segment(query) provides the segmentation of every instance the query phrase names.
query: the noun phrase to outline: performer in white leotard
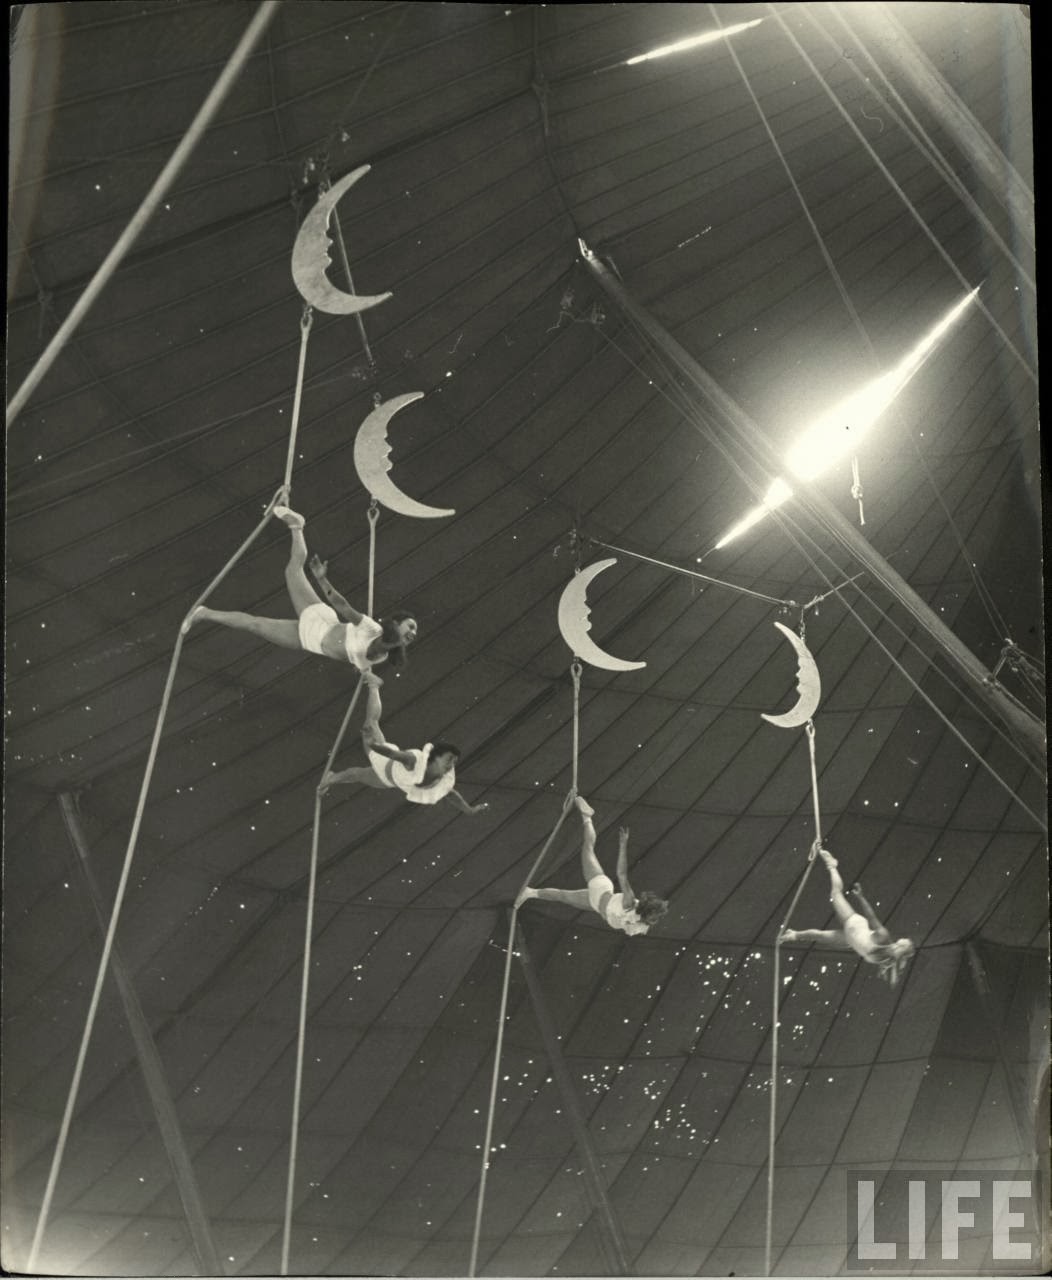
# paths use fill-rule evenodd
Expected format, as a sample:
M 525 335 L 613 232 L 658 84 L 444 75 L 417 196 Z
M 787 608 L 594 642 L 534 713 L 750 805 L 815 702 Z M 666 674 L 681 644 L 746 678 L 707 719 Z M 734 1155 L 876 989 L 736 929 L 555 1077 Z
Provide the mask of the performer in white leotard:
M 379 690 L 383 682 L 373 672 L 365 672 L 362 678 L 368 687 L 368 699 L 362 740 L 371 764 L 326 774 L 319 789 L 324 793 L 333 785 L 356 784 L 378 789 L 398 789 L 412 803 L 430 805 L 446 798 L 463 812 L 473 816 L 489 808 L 488 802 L 473 805 L 467 802 L 455 788 L 456 776 L 455 767 L 460 755 L 459 748 L 444 742 L 426 743 L 420 749 L 403 749 L 386 740 L 379 725 L 382 712 Z
M 627 877 L 627 849 L 629 833 L 627 828 L 620 828 L 617 874 L 620 890 L 615 892 L 612 880 L 606 875 L 595 854 L 596 833 L 592 820 L 594 810 L 582 797 L 576 796 L 575 802 L 581 814 L 583 827 L 581 853 L 582 871 L 587 888 L 574 890 L 524 887 L 515 903 L 516 909 L 529 899 L 557 902 L 583 910 L 591 908 L 612 928 L 620 930 L 631 936 L 644 934 L 668 911 L 668 902 L 649 890 L 634 894 Z
M 291 535 L 290 557 L 284 574 L 291 602 L 297 613 L 297 621 L 265 618 L 243 612 L 215 610 L 201 605 L 184 622 L 184 632 L 197 621 L 212 621 L 237 630 L 245 631 L 280 647 L 308 652 L 347 662 L 363 672 L 389 659 L 394 666 L 404 661 L 405 647 L 417 638 L 418 624 L 414 615 L 403 611 L 392 612 L 384 619 L 376 620 L 356 610 L 324 579 L 322 586 L 332 603 L 325 603 L 310 584 L 304 571 L 307 549 L 303 532 L 305 522 L 302 516 L 284 506 L 275 506 L 274 515 L 289 527 Z
M 907 962 L 914 953 L 913 941 L 904 937 L 893 941 L 890 933 L 877 917 L 862 893 L 861 886 L 856 882 L 851 891 L 863 911 L 860 915 L 846 898 L 836 858 L 824 848 L 817 851 L 825 863 L 830 877 L 830 899 L 840 923 L 840 928 L 831 930 L 809 929 L 801 930 L 783 929 L 780 940 L 791 943 L 814 941 L 842 950 L 853 950 L 868 963 L 877 965 L 880 976 L 894 986 Z

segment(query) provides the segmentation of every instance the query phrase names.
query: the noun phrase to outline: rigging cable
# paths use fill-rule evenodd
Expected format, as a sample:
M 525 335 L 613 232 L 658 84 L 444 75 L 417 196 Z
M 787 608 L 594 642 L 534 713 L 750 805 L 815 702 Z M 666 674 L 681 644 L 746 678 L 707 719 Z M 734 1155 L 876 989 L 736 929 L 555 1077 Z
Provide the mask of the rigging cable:
M 764 110 L 732 45 L 728 43 L 728 51 L 762 122 L 765 130 L 791 185 L 839 294 L 860 338 L 868 352 L 874 369 L 879 372 L 880 362 L 874 344 L 851 298 L 838 269 Z M 1003 635 L 1006 630 L 990 594 L 981 580 L 952 516 L 916 439 L 906 424 L 901 411 L 896 407 L 895 411 L 902 429 L 909 438 L 930 486 L 946 516 L 980 600 L 997 635 Z M 865 525 L 858 457 L 852 459 L 853 481 L 851 491 L 852 497 L 858 501 L 860 524 Z M 714 7 L 709 4 L 714 20 L 719 23 Z M 938 165 L 931 157 L 926 156 L 937 169 Z M 812 17 L 812 25 L 818 25 Z
M 1016 270 L 1032 292 L 1036 290 L 1036 282 L 1010 247 L 996 230 L 991 221 L 953 169 L 867 47 L 865 41 L 833 6 L 829 7 L 838 24 L 851 37 L 900 110 L 902 115 L 876 90 L 849 54 L 843 51 L 843 56 L 856 76 L 877 99 L 880 105 L 917 149 L 944 178 Z M 840 49 L 838 43 L 811 9 L 803 9 L 804 16 L 823 37 L 832 49 Z
M 692 570 L 684 568 L 635 552 L 621 548 L 594 538 L 590 538 L 596 545 L 642 562 L 652 564 L 686 576 L 730 589 L 740 594 L 765 601 L 783 608 L 799 607 L 794 600 L 781 599 Z
M 281 1258 L 281 1276 L 288 1276 L 292 1219 L 297 1163 L 308 1001 L 322 805 L 322 783 L 330 772 L 341 745 L 362 689 L 364 679 L 361 674 L 327 757 L 315 795 L 307 892 L 305 927 L 290 1138 L 286 1185 Z M 369 528 L 369 548 L 367 614 L 373 617 L 376 552 L 376 528 L 379 512 L 377 501 L 373 497 L 367 513 Z
M 798 521 L 783 510 L 772 509 L 772 514 L 787 536 L 871 638 L 929 707 L 966 749 L 1043 830 L 1047 831 L 1047 825 L 955 726 L 902 664 L 878 638 L 869 625 L 847 601 L 810 552 L 802 545 L 805 541 L 842 575 L 842 571 L 825 551 L 803 530 Z M 672 383 L 682 399 L 678 401 L 662 386 L 657 390 L 679 409 L 690 424 L 713 444 L 750 490 L 759 495 L 761 486 L 751 479 L 732 453 L 720 427 L 691 403 L 685 390 Z M 920 647 L 891 616 L 867 596 L 864 588 L 859 588 L 861 593 L 893 628 L 930 664 L 932 670 L 948 679 L 930 660 Z M 982 708 L 976 708 L 977 712 L 1001 735 L 1031 768 L 1037 767 Z M 603 337 L 644 377 L 643 369 L 604 332 Z M 664 354 L 658 351 L 646 334 L 636 328 L 661 364 Z M 960 696 L 966 697 L 955 685 L 950 685 Z
M 906 208 L 965 290 L 970 292 L 972 287 L 917 210 L 912 202 L 833 92 L 828 83 L 813 61 L 787 26 L 780 12 L 768 3 L 768 10 L 781 27 L 784 33 L 883 175 L 898 195 Z M 980 298 L 976 297 L 977 305 L 1030 380 L 1037 386 L 1037 374 Z
M 658 388 L 659 392 L 678 408 L 686 420 L 710 440 L 750 491 L 757 496 L 761 495 L 762 486 L 750 478 L 735 457 L 728 443 L 721 435 L 722 428 L 710 418 L 706 418 L 691 401 L 686 391 L 677 385 L 672 377 L 672 386 L 679 399 L 674 398 L 663 386 Z M 985 708 L 975 703 L 970 694 L 952 682 L 948 673 L 941 670 L 910 635 L 860 587 L 861 594 L 873 608 L 882 614 L 884 619 L 923 660 L 933 672 L 942 677 L 962 700 L 968 704 L 1029 768 L 1036 769 L 1035 764 L 1002 726 L 989 715 Z M 798 522 L 783 511 L 774 510 L 773 514 L 787 536 L 792 537 L 789 531 L 789 524 L 793 525 L 802 538 L 806 536 Z M 653 343 L 644 330 L 638 328 L 638 334 L 656 362 L 663 367 L 666 359 L 665 353 Z M 647 376 L 639 364 L 608 335 L 603 334 L 607 341 L 643 376 Z M 813 538 L 806 537 L 817 554 L 821 554 L 833 565 L 838 574 L 842 572 L 829 555 L 819 549 Z M 746 444 L 741 444 L 744 450 L 762 470 L 763 464 L 752 447 Z M 800 551 L 817 568 L 813 559 L 796 540 L 792 539 Z M 987 767 L 975 749 L 966 743 L 969 749 Z M 823 523 L 823 527 L 836 539 L 836 532 Z M 888 589 L 900 603 L 904 603 L 889 585 Z M 832 588 L 831 580 L 823 573 L 823 580 Z M 1011 696 L 999 685 L 1005 696 Z M 691 378 L 689 369 L 683 371 Z M 911 678 L 910 683 L 920 690 Z
M 485 1200 L 506 1018 L 512 960 L 515 952 L 515 933 L 519 909 L 517 905 L 511 910 L 499 1009 L 497 1035 L 484 1139 L 482 1146 L 482 1160 L 469 1265 L 467 1277 L 476 1277 L 482 1222 Z M 582 668 L 579 660 L 575 657 L 570 668 L 573 684 L 573 728 L 572 786 L 566 797 L 558 820 L 534 861 L 520 889 L 528 887 L 534 880 L 575 800 L 577 791 L 579 738 L 579 697 Z

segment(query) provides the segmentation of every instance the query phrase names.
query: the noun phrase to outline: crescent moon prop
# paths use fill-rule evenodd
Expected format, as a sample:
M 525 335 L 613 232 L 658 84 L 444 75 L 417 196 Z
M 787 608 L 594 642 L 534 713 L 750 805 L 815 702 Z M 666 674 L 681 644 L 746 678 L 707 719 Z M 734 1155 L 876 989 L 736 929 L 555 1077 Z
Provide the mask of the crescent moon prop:
M 802 726 L 812 718 L 821 698 L 821 682 L 816 662 L 803 640 L 795 633 L 780 622 L 773 623 L 791 643 L 798 656 L 797 679 L 797 690 L 799 695 L 796 705 L 786 712 L 778 715 L 761 713 L 763 719 L 779 727 L 790 728 Z
M 577 657 L 599 668 L 616 671 L 627 671 L 646 667 L 646 662 L 622 660 L 604 651 L 586 634 L 591 630 L 590 611 L 586 598 L 588 586 L 598 574 L 616 563 L 616 558 L 609 558 L 593 564 L 577 574 L 563 590 L 558 607 L 558 619 L 559 627 L 565 641 Z
M 371 411 L 359 427 L 355 440 L 353 457 L 356 469 L 363 484 L 374 498 L 390 509 L 406 516 L 421 518 L 433 518 L 455 515 L 455 509 L 443 509 L 422 504 L 403 492 L 391 479 L 387 473 L 391 470 L 390 447 L 386 434 L 389 421 L 401 408 L 423 397 L 423 392 L 412 392 L 400 395 L 383 402 Z
M 325 273 L 331 262 L 329 251 L 331 244 L 328 228 L 331 212 L 344 193 L 370 170 L 371 165 L 363 165 L 341 179 L 319 197 L 314 207 L 305 217 L 296 237 L 292 258 L 292 275 L 299 292 L 310 306 L 330 314 L 353 314 L 379 304 L 392 296 L 391 292 L 375 295 L 358 295 L 340 290 L 329 281 Z

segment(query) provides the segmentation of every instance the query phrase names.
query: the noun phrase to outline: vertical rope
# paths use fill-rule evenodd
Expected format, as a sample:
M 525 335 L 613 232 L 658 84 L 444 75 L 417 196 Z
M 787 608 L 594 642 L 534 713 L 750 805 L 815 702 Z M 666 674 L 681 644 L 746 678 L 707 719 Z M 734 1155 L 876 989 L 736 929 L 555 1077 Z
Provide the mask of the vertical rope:
M 573 700 L 573 735 L 572 758 L 572 776 L 571 789 L 576 794 L 578 786 L 579 730 L 580 686 L 582 670 L 580 660 L 575 656 L 570 669 L 574 687 Z
M 291 1233 L 298 1155 L 303 1070 L 312 947 L 317 868 L 319 852 L 322 802 L 322 782 L 330 772 L 347 730 L 363 686 L 364 680 L 360 677 L 329 752 L 315 796 L 309 869 L 302 973 L 298 1023 L 288 1167 L 286 1185 L 280 1275 L 288 1275 L 291 1241 Z M 367 513 L 370 539 L 368 577 L 368 597 L 367 614 L 372 615 L 374 596 L 376 527 L 379 511 L 374 499 Z
M 9 428 L 66 343 L 138 237 L 209 125 L 276 11 L 279 0 L 264 0 L 255 13 L 217 80 L 175 149 L 139 207 L 61 326 L 7 406 L 6 423 Z
M 771 1071 L 770 1086 L 766 1221 L 765 1232 L 765 1276 L 771 1276 L 773 1217 L 775 1181 L 775 1150 L 777 1123 L 777 1099 L 781 987 L 780 970 L 780 952 L 783 931 L 786 929 L 813 868 L 822 840 L 815 748 L 815 725 L 810 719 L 805 726 L 808 740 L 815 825 L 815 840 L 810 849 L 805 870 L 778 930 L 774 947 L 772 1002 Z
M 771 1075 L 770 1083 L 766 1221 L 765 1234 L 765 1276 L 771 1276 L 776 1132 L 780 1002 L 780 962 L 781 928 L 775 942 L 773 972 L 772 1012 Z M 808 863 L 808 871 L 814 863 Z
M 146 802 L 189 620 L 194 611 L 227 575 L 261 533 L 271 516 L 274 506 L 284 493 L 279 489 L 268 505 L 261 520 L 196 600 L 181 625 L 172 654 L 137 802 L 121 873 L 108 925 L 72 1079 L 26 1265 L 27 1272 L 33 1275 L 38 1269 L 38 1255 L 48 1220 L 82 1078 L 85 1061 L 95 1022 L 105 976 L 110 964 L 118 922 L 136 849 Z
M 812 862 L 822 842 L 821 820 L 817 774 L 815 738 L 815 728 L 813 720 L 809 720 L 805 727 L 808 743 L 810 762 L 813 807 L 815 824 L 815 841 L 809 857 Z
M 497 1091 L 499 1079 L 511 968 L 518 911 L 517 907 L 511 911 L 499 1010 L 497 1037 L 486 1122 L 481 1171 L 468 1273 L 468 1277 L 476 1277 L 477 1264 L 489 1166 L 489 1158 L 492 1139 Z M 531 867 L 522 887 L 529 885 L 542 863 L 572 806 L 576 792 L 572 789 L 568 794 L 557 822 Z
M 301 335 L 296 382 L 284 480 L 284 486 L 287 492 L 291 490 L 291 483 L 301 406 L 307 344 L 313 320 L 313 312 L 309 306 L 304 306 L 300 323 Z
M 367 513 L 367 518 L 369 525 L 369 554 L 368 573 L 367 612 L 368 616 L 373 617 L 376 543 L 376 529 L 379 513 L 377 501 L 373 498 Z

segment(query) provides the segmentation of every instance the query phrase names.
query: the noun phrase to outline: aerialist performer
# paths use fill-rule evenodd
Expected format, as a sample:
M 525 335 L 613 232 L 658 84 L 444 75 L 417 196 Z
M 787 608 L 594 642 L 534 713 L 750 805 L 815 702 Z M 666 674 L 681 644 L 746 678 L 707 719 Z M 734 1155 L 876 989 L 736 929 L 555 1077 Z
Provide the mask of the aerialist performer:
M 915 949 L 912 941 L 907 938 L 893 939 L 862 893 L 861 886 L 856 881 L 851 890 L 863 913 L 859 915 L 846 898 L 836 858 L 820 846 L 818 852 L 827 866 L 831 886 L 830 899 L 842 927 L 833 930 L 810 929 L 801 930 L 783 929 L 780 937 L 783 942 L 819 942 L 840 950 L 853 950 L 867 962 L 878 966 L 879 976 L 894 986 Z
M 476 815 L 489 808 L 487 801 L 472 806 L 455 789 L 455 765 L 460 756 L 460 749 L 447 742 L 427 743 L 420 749 L 402 749 L 386 740 L 380 727 L 382 708 L 379 692 L 383 682 L 375 673 L 367 672 L 361 677 L 369 689 L 362 739 L 370 764 L 325 774 L 319 789 L 324 794 L 332 785 L 357 784 L 378 789 L 398 789 L 411 803 L 431 805 L 445 798 L 467 815 Z
M 644 934 L 667 912 L 669 903 L 650 890 L 635 895 L 627 878 L 627 852 L 629 832 L 624 826 L 619 829 L 619 848 L 616 873 L 620 891 L 615 893 L 613 883 L 603 870 L 595 854 L 596 833 L 592 820 L 594 810 L 583 797 L 574 796 L 575 803 L 581 814 L 582 826 L 581 865 L 587 888 L 572 890 L 524 887 L 515 902 L 516 909 L 529 899 L 563 903 L 580 910 L 592 909 L 612 928 L 621 930 L 630 936 Z
M 405 662 L 405 647 L 417 638 L 418 622 L 411 613 L 396 610 L 383 619 L 376 620 L 356 610 L 325 581 L 332 604 L 323 602 L 309 582 L 304 571 L 307 555 L 303 516 L 284 506 L 274 506 L 273 514 L 290 528 L 291 540 L 290 556 L 285 571 L 285 580 L 291 602 L 297 614 L 297 621 L 265 618 L 242 612 L 217 610 L 201 605 L 194 610 L 183 624 L 184 633 L 197 621 L 210 621 L 252 634 L 280 647 L 308 652 L 350 663 L 362 673 L 389 659 L 394 667 Z

